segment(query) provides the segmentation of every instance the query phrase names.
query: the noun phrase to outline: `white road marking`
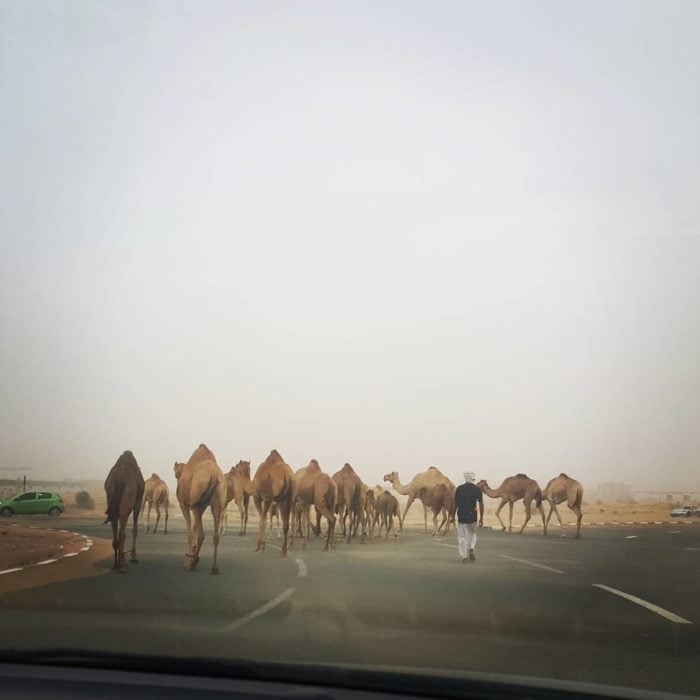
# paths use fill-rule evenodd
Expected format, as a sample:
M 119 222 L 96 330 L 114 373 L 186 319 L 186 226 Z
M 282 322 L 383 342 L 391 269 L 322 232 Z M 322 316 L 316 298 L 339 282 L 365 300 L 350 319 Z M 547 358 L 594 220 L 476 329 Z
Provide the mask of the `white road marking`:
M 54 558 L 52 558 L 37 563 L 33 565 L 37 566 L 49 564 L 54 562 L 58 560 Z
M 307 567 L 305 563 L 302 559 L 296 558 L 295 562 L 298 568 L 298 577 L 302 578 L 306 577 L 308 572 Z
M 17 568 L 13 568 L 1 571 L 0 570 L 0 575 L 8 574 L 13 572 L 20 571 L 21 571 L 23 567 L 19 567 Z
M 458 548 L 458 545 L 454 545 L 443 543 L 434 543 L 438 546 L 440 546 L 452 548 Z
M 679 616 L 656 605 L 635 596 L 602 584 L 593 584 L 593 586 L 619 596 L 623 598 L 639 605 L 677 624 L 692 624 L 691 621 Z
M 226 632 L 238 629 L 254 619 L 263 615 L 273 609 L 286 600 L 295 592 L 295 588 L 288 588 L 282 593 L 271 600 L 267 603 L 244 616 L 227 625 L 222 626 L 217 630 L 220 632 Z
M 80 553 L 78 552 L 73 552 L 64 555 L 64 558 L 77 556 Z
M 513 557 L 506 555 L 500 555 L 501 557 L 524 564 L 539 568 L 550 571 L 555 573 L 562 574 L 566 573 L 566 572 L 555 568 L 521 559 Z
M 625 536 L 626 539 L 634 539 L 639 537 L 636 535 Z
M 283 549 L 281 547 L 271 543 L 272 542 L 267 542 L 266 545 L 274 548 L 280 551 Z
M 680 531 L 673 531 L 669 532 L 669 534 L 679 534 L 682 532 Z

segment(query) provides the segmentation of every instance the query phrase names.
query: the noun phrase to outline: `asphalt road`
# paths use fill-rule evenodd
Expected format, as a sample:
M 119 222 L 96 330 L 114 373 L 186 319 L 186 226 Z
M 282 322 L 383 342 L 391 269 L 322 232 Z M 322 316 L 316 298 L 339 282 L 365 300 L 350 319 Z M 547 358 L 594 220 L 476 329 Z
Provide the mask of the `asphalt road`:
M 225 536 L 220 549 L 220 576 L 209 576 L 212 537 L 208 528 L 199 570 L 184 572 L 185 533 L 180 519 L 167 535 L 139 535 L 140 564 L 129 564 L 126 575 L 107 574 L 0 596 L 3 642 L 20 648 L 62 646 L 161 654 L 444 668 L 583 681 L 700 695 L 700 526 L 675 525 L 586 530 L 580 541 L 528 532 L 520 536 L 480 530 L 476 563 L 461 564 L 453 536 L 437 540 L 414 529 L 405 533 L 403 541 L 339 544 L 333 552 L 321 552 L 321 540 L 314 540 L 306 551 L 297 546 L 285 560 L 273 546 L 263 555 L 254 553 L 255 524 L 247 537 Z M 59 524 L 94 537 L 110 537 L 110 528 L 91 521 L 62 519 Z M 632 602 L 619 593 L 635 596 L 643 602 Z M 106 572 L 111 561 L 99 562 Z

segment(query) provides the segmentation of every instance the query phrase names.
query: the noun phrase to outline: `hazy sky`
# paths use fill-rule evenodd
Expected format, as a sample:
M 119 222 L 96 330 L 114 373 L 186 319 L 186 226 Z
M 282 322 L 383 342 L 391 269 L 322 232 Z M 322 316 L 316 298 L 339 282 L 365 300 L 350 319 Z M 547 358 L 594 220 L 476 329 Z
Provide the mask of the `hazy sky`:
M 133 450 L 144 472 L 172 476 L 172 465 L 206 441 L 225 470 L 242 457 L 257 465 L 274 446 L 295 469 L 315 456 L 330 473 L 349 460 L 368 483 L 394 468 L 407 477 L 433 463 L 455 479 L 466 466 L 494 482 L 521 470 L 542 481 L 564 470 L 593 488 L 599 480 L 626 480 L 641 488 L 700 489 L 700 7 L 698 2 L 322 2 L 0 2 L 0 467 L 32 467 L 33 476 L 102 478 L 124 448 Z

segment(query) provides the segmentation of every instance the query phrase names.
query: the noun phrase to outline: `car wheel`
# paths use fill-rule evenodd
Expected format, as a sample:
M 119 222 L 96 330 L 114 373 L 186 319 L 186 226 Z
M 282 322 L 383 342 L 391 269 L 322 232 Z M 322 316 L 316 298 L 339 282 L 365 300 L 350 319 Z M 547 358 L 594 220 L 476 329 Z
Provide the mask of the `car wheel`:
M 13 510 L 9 507 L 3 507 L 0 511 L 0 515 L 3 517 L 9 517 L 13 515 Z
M 61 511 L 60 508 L 53 506 L 55 507 L 50 508 L 48 515 L 52 517 L 56 517 L 56 516 L 60 515 Z

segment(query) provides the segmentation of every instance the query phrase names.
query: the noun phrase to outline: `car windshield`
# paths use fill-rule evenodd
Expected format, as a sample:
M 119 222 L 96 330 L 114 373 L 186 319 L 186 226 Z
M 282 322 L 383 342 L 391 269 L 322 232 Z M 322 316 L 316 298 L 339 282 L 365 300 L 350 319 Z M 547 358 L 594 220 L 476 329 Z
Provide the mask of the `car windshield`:
M 227 2 L 222 0 L 0 0 L 0 397 L 0 661 L 69 651 L 75 657 L 178 660 L 222 663 L 232 674 L 255 663 L 294 669 L 327 668 L 556 684 L 562 691 L 579 683 L 700 696 L 700 513 L 686 503 L 700 503 L 700 79 L 700 3 L 681 0 L 515 0 Z

